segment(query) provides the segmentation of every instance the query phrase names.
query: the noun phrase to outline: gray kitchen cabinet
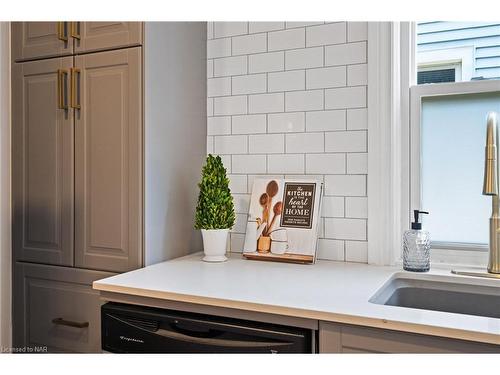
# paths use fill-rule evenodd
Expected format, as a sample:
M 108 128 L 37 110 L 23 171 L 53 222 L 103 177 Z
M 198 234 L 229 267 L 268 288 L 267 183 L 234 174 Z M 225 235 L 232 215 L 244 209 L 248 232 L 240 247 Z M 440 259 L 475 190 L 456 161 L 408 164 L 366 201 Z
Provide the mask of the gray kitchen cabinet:
M 197 197 L 197 184 L 206 153 L 206 23 L 198 22 L 146 23 L 99 22 L 81 23 L 61 23 L 72 47 L 66 50 L 42 48 L 42 39 L 55 42 L 58 23 L 13 23 L 12 28 L 13 57 L 12 70 L 12 142 L 13 290 L 14 337 L 16 346 L 47 346 L 50 351 L 93 352 L 100 350 L 98 295 L 91 290 L 91 281 L 109 276 L 114 272 L 122 272 L 201 250 L 201 235 L 192 228 Z M 29 30 L 33 43 L 20 43 L 22 30 Z M 143 33 L 148 47 L 142 46 Z M 31 48 L 37 40 L 41 46 Z
M 69 55 L 73 53 L 73 42 L 70 36 L 70 22 L 12 22 L 12 55 L 14 60 L 17 61 L 30 59 L 52 57 L 56 56 Z
M 108 270 L 120 272 L 139 268 L 142 263 L 142 239 L 141 235 L 142 221 L 142 112 L 141 51 L 139 47 L 119 50 L 75 56 L 75 68 L 71 72 L 78 77 L 72 77 L 79 92 L 77 102 L 73 104 L 75 108 L 75 220 L 75 266 L 82 268 Z
M 68 106 L 69 72 L 73 64 L 73 57 L 51 59 L 14 64 L 12 70 L 12 157 L 12 188 L 13 238 L 14 259 L 50 264 L 73 266 L 74 204 L 73 196 L 74 182 L 74 155 L 73 112 Z
M 142 44 L 142 30 L 143 24 L 140 22 L 73 22 L 71 25 L 71 31 L 74 36 L 74 49 L 75 53 L 87 52 L 100 50 L 120 48 L 130 46 L 137 46 Z
M 13 316 L 13 346 L 19 348 L 28 347 L 35 351 L 61 352 L 94 353 L 100 352 L 100 309 L 101 301 L 97 292 L 92 289 L 91 285 L 94 280 L 112 276 L 112 273 L 63 267 L 22 263 L 15 263 L 15 297 L 13 301 L 15 314 Z
M 319 327 L 319 352 L 322 353 L 500 353 L 500 346 L 461 340 L 426 335 L 374 328 L 326 322 L 320 322 Z

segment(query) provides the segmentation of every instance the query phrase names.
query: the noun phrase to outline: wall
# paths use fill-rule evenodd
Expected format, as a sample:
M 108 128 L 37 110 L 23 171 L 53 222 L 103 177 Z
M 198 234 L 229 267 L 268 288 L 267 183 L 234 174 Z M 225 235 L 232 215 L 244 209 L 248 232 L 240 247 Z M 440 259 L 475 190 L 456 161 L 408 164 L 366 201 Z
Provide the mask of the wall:
M 367 263 L 367 22 L 212 22 L 208 24 L 207 58 L 207 116 L 207 152 L 221 155 L 230 177 L 237 215 L 237 222 L 231 233 L 231 251 L 241 252 L 252 183 L 255 176 L 270 175 L 279 177 L 312 176 L 324 181 L 325 193 L 323 201 L 318 258 Z
M 200 231 L 194 231 L 194 215 L 198 192 L 197 184 L 205 156 L 206 122 L 206 82 L 205 78 L 206 66 L 206 22 L 145 22 L 144 77 L 145 149 L 145 265 L 148 265 L 202 250 Z
M 11 224 L 10 203 L 11 199 L 10 194 L 10 30 L 10 26 L 8 22 L 0 22 L 0 350 L 11 346 Z

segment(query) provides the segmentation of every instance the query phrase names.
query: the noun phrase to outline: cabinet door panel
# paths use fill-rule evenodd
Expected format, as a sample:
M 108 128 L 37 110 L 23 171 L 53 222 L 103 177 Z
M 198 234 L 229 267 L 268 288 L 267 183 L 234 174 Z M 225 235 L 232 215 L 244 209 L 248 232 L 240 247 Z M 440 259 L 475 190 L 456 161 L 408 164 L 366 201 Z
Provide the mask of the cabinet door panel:
M 127 271 L 139 267 L 142 263 L 142 134 L 141 77 L 140 47 L 122 50 L 84 55 L 75 58 L 76 67 L 80 69 L 81 110 L 76 110 L 75 118 L 76 146 L 75 162 L 76 168 L 75 183 L 76 214 L 75 239 L 75 255 L 77 267 L 115 271 Z
M 16 61 L 35 58 L 68 55 L 73 53 L 73 43 L 69 35 L 69 24 L 66 22 L 12 22 L 12 51 L 13 57 Z M 60 25 L 63 28 L 61 36 L 59 29 Z M 59 39 L 65 34 L 66 40 Z
M 58 86 L 58 68 L 68 72 L 72 64 L 72 57 L 14 64 L 12 86 L 13 95 L 12 106 L 12 130 L 13 240 L 13 251 L 17 260 L 63 265 L 73 265 L 74 203 L 73 199 L 74 185 L 74 154 L 73 111 L 58 108 L 59 89 L 64 95 L 68 89 L 68 79 L 64 80 L 63 87 Z
M 80 22 L 73 25 L 79 29 L 80 35 L 80 39 L 75 39 L 75 52 L 77 53 L 117 48 L 142 44 L 142 22 Z

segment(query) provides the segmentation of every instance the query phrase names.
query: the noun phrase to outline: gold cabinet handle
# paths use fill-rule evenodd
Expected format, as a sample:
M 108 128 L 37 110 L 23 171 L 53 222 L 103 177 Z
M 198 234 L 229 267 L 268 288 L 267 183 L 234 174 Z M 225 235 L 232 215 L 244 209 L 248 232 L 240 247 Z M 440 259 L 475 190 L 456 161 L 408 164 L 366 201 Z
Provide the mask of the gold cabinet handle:
M 70 69 L 71 73 L 71 107 L 77 109 L 81 109 L 81 100 L 80 96 L 81 82 L 81 70 L 78 68 L 72 68 Z
M 58 90 L 58 108 L 61 109 L 67 110 L 68 108 L 68 100 L 67 85 L 68 71 L 63 69 L 58 69 L 57 73 L 58 75 L 58 80 L 57 84 Z
M 78 322 L 62 319 L 64 318 L 54 318 L 53 320 L 52 318 L 52 323 L 57 325 L 61 325 L 78 328 L 85 328 L 89 327 L 89 322 Z
M 67 22 L 58 22 L 58 39 L 59 39 L 66 42 L 68 41 L 68 27 Z
M 75 39 L 79 40 L 81 39 L 80 32 L 80 22 L 71 22 L 71 28 L 70 35 Z

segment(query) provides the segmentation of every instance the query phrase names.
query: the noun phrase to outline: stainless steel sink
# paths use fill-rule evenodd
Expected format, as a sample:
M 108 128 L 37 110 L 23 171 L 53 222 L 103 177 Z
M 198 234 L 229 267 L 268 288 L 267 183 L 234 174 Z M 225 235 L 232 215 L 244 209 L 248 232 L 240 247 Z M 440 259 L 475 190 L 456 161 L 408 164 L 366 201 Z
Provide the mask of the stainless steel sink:
M 399 276 L 395 276 L 388 281 L 385 285 L 380 288 L 369 301 L 376 304 L 446 312 L 480 316 L 495 318 L 500 318 L 500 282 L 498 286 L 480 285 L 474 285 L 449 281 L 438 281 L 430 279 L 420 278 L 412 278 Z

